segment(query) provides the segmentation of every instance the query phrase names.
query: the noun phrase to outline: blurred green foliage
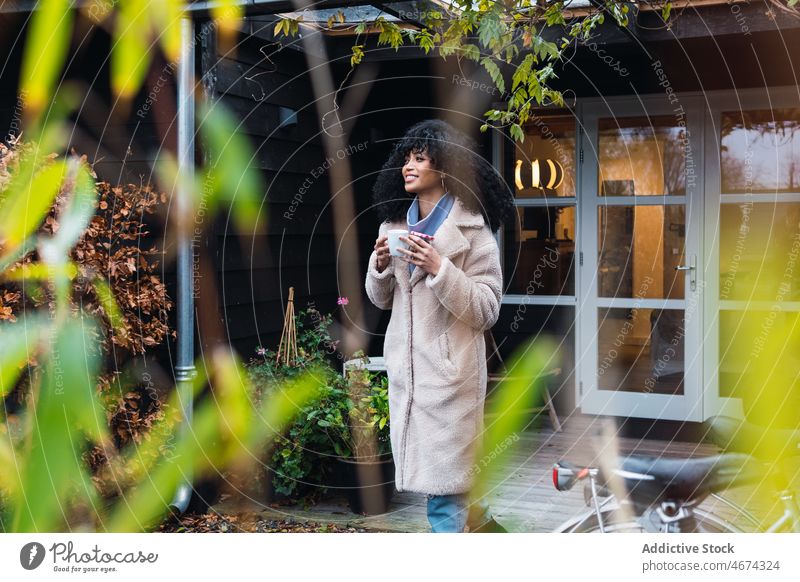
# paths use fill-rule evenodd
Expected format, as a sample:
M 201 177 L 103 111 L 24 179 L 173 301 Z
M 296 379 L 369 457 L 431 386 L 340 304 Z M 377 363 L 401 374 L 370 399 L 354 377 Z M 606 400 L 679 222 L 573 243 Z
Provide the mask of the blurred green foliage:
M 196 365 L 200 372 L 192 382 L 194 412 L 185 438 L 177 437 L 179 425 L 188 421 L 177 414 L 167 415 L 142 443 L 133 445 L 108 461 L 108 473 L 121 476 L 118 500 L 101 496 L 82 456 L 91 446 L 113 451 L 105 414 L 96 393 L 101 364 L 97 347 L 92 344 L 99 322 L 91 314 L 70 308 L 71 282 L 78 271 L 69 254 L 95 211 L 96 189 L 91 170 L 74 155 L 46 163 L 40 152 L 63 151 L 69 139 L 68 116 L 78 102 L 77 93 L 61 76 L 67 57 L 76 14 L 67 0 L 43 0 L 34 12 L 24 50 L 20 89 L 24 97 L 26 138 L 39 146 L 36 151 L 20 160 L 0 186 L 0 278 L 21 281 L 54 296 L 52 310 L 22 313 L 17 321 L 0 327 L 0 396 L 7 395 L 31 360 L 40 364 L 31 376 L 31 397 L 22 411 L 10 418 L 3 411 L 0 432 L 0 528 L 4 531 L 141 531 L 153 528 L 169 511 L 168 504 L 187 475 L 202 476 L 238 462 L 280 434 L 309 401 L 317 398 L 325 372 L 312 362 L 277 384 L 255 406 L 247 370 L 226 350 L 214 351 Z M 81 8 L 95 24 L 112 27 L 111 89 L 125 103 L 140 91 L 155 48 L 160 46 L 171 62 L 179 59 L 183 1 L 160 1 L 125 0 Z M 209 212 L 218 210 L 221 202 L 231 204 L 239 225 L 253 225 L 262 190 L 258 173 L 251 168 L 253 152 L 229 114 L 218 104 L 202 106 L 200 128 L 211 163 L 200 171 L 203 205 Z M 228 0 L 213 11 L 223 35 L 236 28 L 242 9 Z M 58 215 L 59 229 L 49 236 L 38 229 L 59 192 L 68 199 Z M 104 280 L 94 283 L 112 325 L 120 325 L 119 309 Z M 178 217 L 178 231 L 183 232 L 199 206 L 198 200 Z M 40 260 L 12 272 L 9 267 L 36 249 Z M 168 409 L 181 411 L 177 392 L 173 390 Z M 213 397 L 198 398 L 207 385 Z
M 554 342 L 546 337 L 538 337 L 522 344 L 516 349 L 509 360 L 507 376 L 495 388 L 487 405 L 484 434 L 476 455 L 474 464 L 469 470 L 475 482 L 471 493 L 473 500 L 484 497 L 496 483 L 502 482 L 507 475 L 511 460 L 518 447 L 521 433 L 531 428 L 538 418 L 531 410 L 542 406 L 545 382 L 549 380 L 548 370 L 559 367 L 559 356 Z

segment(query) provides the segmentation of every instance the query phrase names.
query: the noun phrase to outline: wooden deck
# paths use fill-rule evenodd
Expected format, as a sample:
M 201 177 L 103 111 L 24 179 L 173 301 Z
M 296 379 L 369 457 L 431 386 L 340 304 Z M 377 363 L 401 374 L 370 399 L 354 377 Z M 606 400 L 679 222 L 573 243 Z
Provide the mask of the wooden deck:
M 555 433 L 546 421 L 542 429 L 522 434 L 505 478 L 492 484 L 489 500 L 494 518 L 511 532 L 550 532 L 567 520 L 587 510 L 583 498 L 583 486 L 577 486 L 570 492 L 559 492 L 552 486 L 551 467 L 558 459 L 567 459 L 578 464 L 597 464 L 602 455 L 616 448 L 621 454 L 632 453 L 673 457 L 695 457 L 717 453 L 713 446 L 688 442 L 623 438 L 616 435 L 613 420 L 576 415 L 565 419 L 563 432 Z M 418 494 L 403 492 L 394 495 L 389 512 L 375 516 L 364 516 L 351 513 L 344 499 L 331 499 L 311 507 L 293 506 L 270 507 L 250 499 L 230 498 L 211 509 L 220 513 L 256 513 L 260 519 L 288 519 L 333 523 L 372 530 L 407 532 L 429 532 L 425 508 L 425 497 Z M 753 511 L 754 500 L 760 500 L 755 512 L 762 516 L 774 515 L 778 507 L 772 496 L 754 494 L 754 489 L 741 489 L 725 495 Z M 703 505 L 713 506 L 727 517 L 736 520 L 736 516 L 719 508 L 717 502 L 707 501 Z

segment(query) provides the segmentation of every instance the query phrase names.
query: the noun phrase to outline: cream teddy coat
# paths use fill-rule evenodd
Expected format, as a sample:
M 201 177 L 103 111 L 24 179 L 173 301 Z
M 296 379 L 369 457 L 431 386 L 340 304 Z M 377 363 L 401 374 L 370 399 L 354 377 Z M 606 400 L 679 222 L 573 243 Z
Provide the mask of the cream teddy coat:
M 376 270 L 377 253 L 373 251 L 370 257 L 365 286 L 370 301 L 381 309 L 392 310 L 384 341 L 384 355 L 389 384 L 390 436 L 394 460 L 397 490 L 438 495 L 464 493 L 470 490 L 473 479 L 479 470 L 475 456 L 483 433 L 483 413 L 487 379 L 484 331 L 492 327 L 498 318 L 502 291 L 502 279 L 498 244 L 481 214 L 474 214 L 457 199 L 451 210 L 436 232 L 432 245 L 441 256 L 441 268 L 435 277 L 418 266 L 409 275 L 407 263 L 393 256 L 382 273 Z M 392 229 L 407 229 L 407 224 L 402 220 L 380 224 L 379 237 Z

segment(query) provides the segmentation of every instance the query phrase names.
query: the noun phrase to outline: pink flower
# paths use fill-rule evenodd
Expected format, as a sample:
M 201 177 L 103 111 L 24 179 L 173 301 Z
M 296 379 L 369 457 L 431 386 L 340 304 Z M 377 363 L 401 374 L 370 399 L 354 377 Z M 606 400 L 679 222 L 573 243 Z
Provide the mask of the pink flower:
M 266 356 L 267 352 L 268 351 L 264 348 L 260 346 L 256 349 L 256 351 L 257 355 L 262 356 Z
M 337 304 L 340 305 L 346 305 L 349 303 L 349 299 L 346 297 L 339 297 L 337 300 Z

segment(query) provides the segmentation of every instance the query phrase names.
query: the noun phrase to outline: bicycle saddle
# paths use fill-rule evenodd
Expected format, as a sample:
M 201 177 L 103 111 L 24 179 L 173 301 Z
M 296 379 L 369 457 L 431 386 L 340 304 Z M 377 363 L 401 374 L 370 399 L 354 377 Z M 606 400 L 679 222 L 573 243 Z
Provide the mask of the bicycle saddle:
M 773 461 L 786 457 L 800 456 L 800 430 L 765 428 L 742 420 L 724 416 L 715 416 L 705 421 L 705 429 L 712 442 L 726 451 L 749 454 L 763 460 Z
M 759 465 L 754 464 L 751 458 L 746 455 L 734 454 L 723 454 L 715 456 L 692 459 L 680 459 L 662 458 L 634 455 L 621 458 L 619 467 L 612 472 L 623 481 L 629 498 L 636 503 L 648 505 L 666 500 L 685 501 L 699 501 L 711 493 L 759 480 L 762 476 Z M 604 486 L 609 487 L 609 478 L 603 474 Z

